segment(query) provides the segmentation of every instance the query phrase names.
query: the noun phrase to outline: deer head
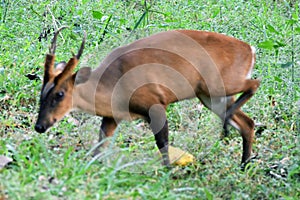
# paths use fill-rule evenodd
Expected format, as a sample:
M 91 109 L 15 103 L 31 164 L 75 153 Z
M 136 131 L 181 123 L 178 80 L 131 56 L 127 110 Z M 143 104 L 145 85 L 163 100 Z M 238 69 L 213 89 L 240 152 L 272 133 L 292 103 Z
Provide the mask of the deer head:
M 77 54 L 72 57 L 68 62 L 61 62 L 54 67 L 55 57 L 56 43 L 58 35 L 65 27 L 62 27 L 56 31 L 52 40 L 49 54 L 46 55 L 44 67 L 44 75 L 43 84 L 40 97 L 40 107 L 37 121 L 35 125 L 35 130 L 40 133 L 44 132 L 56 122 L 63 118 L 64 115 L 69 112 L 72 108 L 72 95 L 74 87 L 79 84 L 86 82 L 89 77 L 91 69 L 87 67 L 82 68 L 75 73 L 73 73 L 74 68 L 76 67 L 81 56 L 85 45 L 86 34 L 85 33 L 80 47 Z

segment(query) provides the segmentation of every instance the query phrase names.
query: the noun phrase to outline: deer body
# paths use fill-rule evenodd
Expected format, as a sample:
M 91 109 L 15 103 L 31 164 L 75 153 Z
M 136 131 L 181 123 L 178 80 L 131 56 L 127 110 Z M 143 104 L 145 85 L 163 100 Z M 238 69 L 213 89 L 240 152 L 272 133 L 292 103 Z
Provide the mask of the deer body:
M 74 74 L 70 73 L 75 67 L 83 49 L 84 41 L 77 56 L 73 58 L 61 69 L 61 73 L 47 80 L 50 71 L 48 66 L 53 65 L 54 58 L 49 62 L 46 58 L 44 85 L 42 90 L 40 111 L 37 123 L 35 127 L 38 132 L 43 132 L 64 116 L 65 113 L 73 109 L 79 109 L 89 113 L 95 114 L 103 117 L 99 140 L 112 135 L 120 120 L 130 120 L 140 118 L 145 119 L 149 124 L 155 136 L 157 146 L 163 155 L 164 164 L 169 165 L 168 150 L 168 125 L 165 110 L 168 104 L 181 100 L 197 97 L 201 100 L 203 104 L 219 116 L 223 122 L 226 135 L 228 131 L 226 126 L 230 124 L 239 130 L 243 138 L 243 153 L 242 162 L 245 163 L 250 157 L 254 132 L 254 122 L 239 109 L 255 92 L 259 85 L 259 81 L 250 79 L 255 59 L 254 49 L 249 45 L 236 39 L 221 34 L 201 31 L 179 30 L 159 33 L 116 49 L 103 60 L 99 67 L 92 72 L 90 68 L 84 67 Z M 63 99 L 55 100 L 60 92 L 64 92 Z M 235 102 L 234 95 L 239 93 L 243 93 Z M 49 106 L 54 100 L 57 106 Z M 50 57 L 55 53 L 50 52 Z M 103 146 L 108 145 L 104 142 Z

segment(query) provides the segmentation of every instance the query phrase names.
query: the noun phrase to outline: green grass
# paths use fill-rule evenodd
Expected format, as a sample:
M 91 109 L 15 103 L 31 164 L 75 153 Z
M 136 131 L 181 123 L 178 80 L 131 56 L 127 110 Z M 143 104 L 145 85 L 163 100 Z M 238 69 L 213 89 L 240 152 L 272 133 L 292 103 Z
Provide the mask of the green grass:
M 299 1 L 260 1 L 256 0 L 244 1 L 221 0 L 197 1 L 150 1 L 145 5 L 144 1 L 27 1 L 1 1 L 0 14 L 0 113 L 0 154 L 14 159 L 11 164 L 0 170 L 0 195 L 8 199 L 248 199 L 300 199 L 300 149 L 299 144 L 300 120 L 300 86 L 300 44 Z M 133 163 L 145 157 L 155 158 L 155 141 L 147 125 L 142 121 L 121 123 L 114 139 L 114 145 L 123 152 L 112 157 L 109 150 L 101 158 L 100 162 L 93 159 L 89 152 L 98 136 L 101 118 L 78 113 L 71 114 L 45 134 L 38 134 L 32 129 L 37 116 L 41 80 L 30 80 L 24 75 L 32 73 L 42 77 L 44 57 L 48 50 L 53 29 L 64 25 L 70 26 L 69 30 L 64 30 L 57 49 L 57 61 L 68 59 L 71 55 L 71 50 L 76 51 L 80 43 L 83 31 L 88 31 L 87 43 L 81 65 L 97 67 L 99 63 L 112 49 L 156 32 L 173 29 L 195 29 L 219 32 L 238 38 L 249 43 L 257 48 L 257 59 L 254 77 L 262 77 L 262 83 L 257 93 L 242 109 L 257 121 L 267 127 L 263 132 L 257 132 L 253 151 L 259 154 L 256 160 L 247 166 L 244 172 L 240 170 L 241 146 L 241 137 L 233 129 L 228 139 L 220 140 L 221 126 L 219 119 L 199 104 L 197 100 L 185 101 L 170 106 L 168 111 L 171 145 L 187 150 L 197 158 L 196 164 L 183 168 L 175 167 L 169 170 L 160 167 L 158 163 L 142 166 Z

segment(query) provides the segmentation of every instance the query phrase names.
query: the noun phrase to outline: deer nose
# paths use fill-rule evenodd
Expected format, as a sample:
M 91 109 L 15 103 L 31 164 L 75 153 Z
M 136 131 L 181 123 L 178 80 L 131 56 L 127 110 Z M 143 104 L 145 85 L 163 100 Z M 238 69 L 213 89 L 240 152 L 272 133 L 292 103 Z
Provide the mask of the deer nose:
M 40 124 L 36 124 L 35 126 L 35 130 L 39 133 L 44 133 L 46 130 L 45 126 L 44 126 Z

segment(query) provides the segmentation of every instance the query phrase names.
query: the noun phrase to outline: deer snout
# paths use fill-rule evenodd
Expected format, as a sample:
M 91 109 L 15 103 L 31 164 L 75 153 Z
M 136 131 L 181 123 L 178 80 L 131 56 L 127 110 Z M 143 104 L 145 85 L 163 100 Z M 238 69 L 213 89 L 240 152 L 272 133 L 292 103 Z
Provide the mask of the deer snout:
M 35 126 L 35 130 L 39 133 L 44 133 L 46 130 L 47 129 L 45 125 L 40 124 L 36 124 Z
M 46 132 L 46 130 L 54 124 L 54 123 L 58 120 L 55 118 L 51 120 L 46 120 L 42 118 L 38 118 L 38 119 L 35 125 L 35 129 L 38 133 L 42 133 Z

